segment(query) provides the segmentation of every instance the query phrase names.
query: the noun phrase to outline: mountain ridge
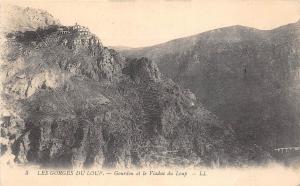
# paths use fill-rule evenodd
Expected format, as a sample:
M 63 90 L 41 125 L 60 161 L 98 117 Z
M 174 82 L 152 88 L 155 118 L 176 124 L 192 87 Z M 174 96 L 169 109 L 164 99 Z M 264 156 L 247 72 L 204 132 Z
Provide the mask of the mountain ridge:
M 279 29 L 282 27 L 283 27 L 295 24 L 300 24 L 300 17 L 299 20 L 293 23 L 286 24 L 281 26 L 278 26 L 272 29 L 260 29 L 253 27 L 241 25 L 235 25 L 218 28 L 206 31 L 191 35 L 192 36 L 187 36 L 174 39 L 172 39 L 168 41 L 152 45 L 149 46 L 139 47 L 121 46 L 123 47 L 119 48 L 118 47 L 118 46 L 110 46 L 111 48 L 115 49 L 120 52 L 126 53 L 126 51 L 130 51 L 147 49 L 149 48 L 158 47 L 162 45 L 166 45 L 173 42 L 179 42 L 182 40 L 188 39 L 192 40 L 204 34 L 209 34 L 209 33 L 218 31 L 226 29 L 238 28 L 246 30 L 252 30 L 262 32 L 266 32 L 274 30 Z M 128 53 L 127 55 L 129 55 Z
M 157 47 L 161 45 L 164 45 L 170 43 L 179 41 L 185 39 L 191 39 L 191 40 L 200 35 L 225 29 L 235 28 L 255 30 L 260 31 L 269 31 L 274 29 L 263 30 L 264 29 L 259 29 L 252 27 L 241 25 L 231 25 L 233 26 L 229 26 L 218 28 L 217 28 L 210 30 L 202 32 L 188 36 L 180 37 L 181 38 L 172 39 L 168 41 L 156 44 L 150 45 L 151 46 L 138 47 L 122 46 L 121 49 L 118 49 L 118 46 L 116 46 L 116 50 L 118 51 L 135 50 L 139 50 L 153 47 Z M 115 46 L 109 46 L 114 49 Z M 277 27 L 275 29 L 281 27 L 281 26 Z M 125 49 L 128 48 L 130 49 Z M 299 20 L 298 22 L 300 22 Z

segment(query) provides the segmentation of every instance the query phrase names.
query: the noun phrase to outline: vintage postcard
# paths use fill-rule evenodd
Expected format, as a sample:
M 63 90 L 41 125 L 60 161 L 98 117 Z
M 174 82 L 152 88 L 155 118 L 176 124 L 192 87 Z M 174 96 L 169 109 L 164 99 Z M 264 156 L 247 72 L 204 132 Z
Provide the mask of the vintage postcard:
M 5 0 L 0 2 L 0 121 L 1 128 L 0 147 L 0 186 L 53 186 L 146 185 L 165 185 L 180 186 L 184 185 L 233 186 L 300 186 L 300 1 L 294 0 L 149 0 Z

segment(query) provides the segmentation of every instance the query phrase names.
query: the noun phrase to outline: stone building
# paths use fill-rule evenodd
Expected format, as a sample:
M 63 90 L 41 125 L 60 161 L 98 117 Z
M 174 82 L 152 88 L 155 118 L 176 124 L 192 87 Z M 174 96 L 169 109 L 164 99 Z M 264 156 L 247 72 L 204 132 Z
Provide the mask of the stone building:
M 75 31 L 80 35 L 88 35 L 89 33 L 89 29 L 83 26 L 79 25 L 76 23 L 72 28 L 73 31 Z
M 71 32 L 67 29 L 61 28 L 59 28 L 57 29 L 59 34 L 64 34 L 62 35 L 67 34 L 68 34 Z

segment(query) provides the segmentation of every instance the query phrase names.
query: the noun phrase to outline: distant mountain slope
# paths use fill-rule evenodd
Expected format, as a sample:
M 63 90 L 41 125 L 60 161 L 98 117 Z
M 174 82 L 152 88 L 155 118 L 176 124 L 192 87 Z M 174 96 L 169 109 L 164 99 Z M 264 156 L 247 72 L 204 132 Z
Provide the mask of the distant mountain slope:
M 117 166 L 130 167 L 134 166 L 161 165 L 238 165 L 242 163 L 259 162 L 267 160 L 271 157 L 260 147 L 255 145 L 243 147 L 236 140 L 230 124 L 222 122 L 212 113 L 198 103 L 194 94 L 188 90 L 180 88 L 176 83 L 160 74 L 156 64 L 145 58 L 128 60 L 115 51 L 104 47 L 97 37 L 79 25 L 68 27 L 57 25 L 51 25 L 41 28 L 37 25 L 36 30 L 11 32 L 6 34 L 5 48 L 1 66 L 3 78 L 1 97 L 5 102 L 6 114 L 1 113 L 1 152 L 3 156 L 11 155 L 12 161 L 23 164 L 34 163 L 45 166 L 87 166 L 94 165 L 112 167 Z
M 240 26 L 234 26 L 213 30 L 190 37 L 178 39 L 165 43 L 149 47 L 120 51 L 126 56 L 131 58 L 144 56 L 156 62 L 161 72 L 184 87 L 192 90 L 203 104 L 210 110 L 217 114 L 221 119 L 234 124 L 234 128 L 238 136 L 239 141 L 248 144 L 256 144 L 261 145 L 266 149 L 284 146 L 300 145 L 300 50 L 300 20 L 298 22 L 280 27 L 270 31 L 266 31 Z
M 210 31 L 198 34 L 193 36 L 172 40 L 168 42 L 148 47 L 139 48 L 125 49 L 127 48 L 118 50 L 127 56 L 133 57 L 137 57 L 142 55 L 149 58 L 154 59 L 158 59 L 165 55 L 174 54 L 187 51 L 196 46 L 200 41 L 204 41 L 207 43 L 232 42 L 236 42 L 244 40 L 257 39 L 264 37 L 267 33 L 253 28 L 245 27 L 237 25 L 237 26 L 228 27 L 217 29 Z

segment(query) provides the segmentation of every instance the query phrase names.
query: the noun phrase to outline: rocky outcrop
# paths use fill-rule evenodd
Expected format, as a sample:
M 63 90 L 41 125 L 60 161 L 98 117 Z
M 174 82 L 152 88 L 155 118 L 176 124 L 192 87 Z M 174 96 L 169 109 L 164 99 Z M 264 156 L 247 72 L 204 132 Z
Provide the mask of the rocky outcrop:
M 35 30 L 38 28 L 44 28 L 50 25 L 58 25 L 59 21 L 46 11 L 37 9 L 29 8 L 23 8 L 5 3 L 3 2 L 0 6 L 0 12 L 1 28 L 0 32 L 4 32 L 7 33 L 17 31 L 26 31 Z

